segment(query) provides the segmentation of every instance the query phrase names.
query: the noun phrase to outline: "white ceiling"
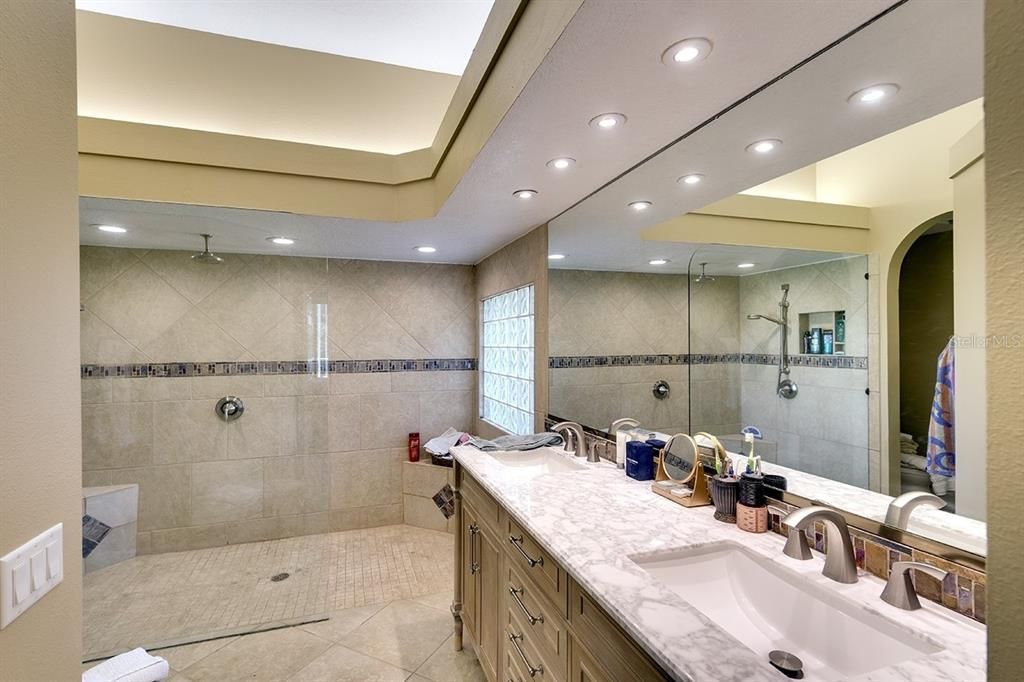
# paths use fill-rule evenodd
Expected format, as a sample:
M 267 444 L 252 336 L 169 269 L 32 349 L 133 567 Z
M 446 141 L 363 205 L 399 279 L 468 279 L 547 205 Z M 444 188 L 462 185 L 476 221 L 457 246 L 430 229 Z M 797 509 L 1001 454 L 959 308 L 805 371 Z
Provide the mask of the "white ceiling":
M 268 43 L 461 76 L 465 69 L 492 6 L 493 0 L 82 0 L 75 0 L 78 9 Z
M 665 245 L 642 241 L 638 235 L 643 229 L 701 207 L 982 96 L 982 3 L 960 0 L 939 3 L 911 0 L 876 22 L 592 196 L 550 223 L 551 250 L 571 255 L 559 267 L 651 270 L 645 262 Z M 893 99 L 872 110 L 847 104 L 848 95 L 870 84 L 896 82 L 903 88 Z M 746 144 L 764 138 L 780 138 L 784 144 L 772 155 L 759 157 L 745 151 Z M 697 186 L 679 186 L 675 179 L 687 173 L 703 173 L 706 179 Z M 626 207 L 629 202 L 640 199 L 652 201 L 654 206 L 640 214 Z
M 615 0 L 586 0 L 435 218 L 402 224 L 307 217 L 200 207 L 156 207 L 136 202 L 85 199 L 82 203 L 81 243 L 160 248 L 195 249 L 200 231 L 215 234 L 214 245 L 226 251 L 379 259 L 473 263 L 560 212 L 672 140 L 867 20 L 888 5 L 888 0 L 866 0 L 842 3 L 813 0 L 702 0 L 680 3 Z M 672 43 L 692 35 L 708 36 L 716 45 L 709 58 L 687 69 L 662 65 L 661 52 Z M 612 131 L 595 130 L 587 125 L 593 115 L 616 110 L 630 117 L 626 126 Z M 735 188 L 717 189 L 722 197 L 790 169 L 780 164 L 740 178 Z M 594 250 L 615 253 L 619 245 L 608 241 L 607 223 L 624 228 L 624 224 L 598 219 Z M 565 154 L 579 161 L 569 172 L 560 173 L 544 166 L 549 159 Z M 88 227 L 97 222 L 123 223 L 131 231 L 124 235 L 109 235 Z M 264 239 L 279 232 L 298 239 L 294 247 L 275 247 Z M 541 193 L 527 202 L 512 198 L 512 192 L 527 186 Z M 419 243 L 438 246 L 437 254 L 425 257 L 412 250 Z M 854 63 L 847 78 L 858 81 L 864 78 Z M 809 162 L 829 154 L 808 149 Z M 760 106 L 760 98 L 743 106 Z M 672 189 L 677 171 L 670 171 Z

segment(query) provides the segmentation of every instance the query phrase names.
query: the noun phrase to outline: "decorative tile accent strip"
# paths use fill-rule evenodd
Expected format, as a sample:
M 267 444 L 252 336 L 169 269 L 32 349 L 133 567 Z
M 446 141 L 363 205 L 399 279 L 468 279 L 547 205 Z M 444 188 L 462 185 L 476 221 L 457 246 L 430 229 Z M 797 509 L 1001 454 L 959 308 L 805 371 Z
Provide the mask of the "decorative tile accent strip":
M 680 365 L 687 364 L 687 354 L 656 354 L 654 355 L 619 355 L 597 356 L 555 356 L 549 357 L 549 368 L 578 368 L 616 366 Z
M 190 363 L 186 362 L 110 365 L 81 365 L 81 378 L 132 377 L 167 378 L 175 377 L 248 375 L 386 373 L 425 371 L 457 371 L 476 370 L 478 361 L 474 358 L 444 358 L 440 359 L 354 360 L 226 362 Z
M 549 369 L 628 366 L 683 365 L 701 365 L 725 363 L 732 364 L 744 364 L 777 365 L 779 357 L 777 354 L 733 353 L 729 354 L 687 354 L 580 356 L 553 356 L 549 358 Z M 868 366 L 868 358 L 863 356 L 832 355 L 811 355 L 795 354 L 789 356 L 790 366 L 866 370 Z

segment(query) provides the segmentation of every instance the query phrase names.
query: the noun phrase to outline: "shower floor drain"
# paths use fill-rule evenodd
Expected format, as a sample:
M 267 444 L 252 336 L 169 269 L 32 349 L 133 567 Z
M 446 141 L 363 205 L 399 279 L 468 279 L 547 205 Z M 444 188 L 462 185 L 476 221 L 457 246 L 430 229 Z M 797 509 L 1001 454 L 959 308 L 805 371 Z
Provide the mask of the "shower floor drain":
M 282 572 L 274 575 L 270 578 L 272 582 L 280 582 L 290 577 L 290 573 L 286 572 Z

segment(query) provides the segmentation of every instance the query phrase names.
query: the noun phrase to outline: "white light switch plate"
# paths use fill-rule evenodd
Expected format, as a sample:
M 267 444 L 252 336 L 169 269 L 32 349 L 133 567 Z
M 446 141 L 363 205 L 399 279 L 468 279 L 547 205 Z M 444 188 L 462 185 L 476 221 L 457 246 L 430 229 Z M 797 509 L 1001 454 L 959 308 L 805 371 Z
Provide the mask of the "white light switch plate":
M 63 580 L 63 552 L 62 524 L 58 524 L 0 558 L 0 629 L 4 628 L 45 594 Z

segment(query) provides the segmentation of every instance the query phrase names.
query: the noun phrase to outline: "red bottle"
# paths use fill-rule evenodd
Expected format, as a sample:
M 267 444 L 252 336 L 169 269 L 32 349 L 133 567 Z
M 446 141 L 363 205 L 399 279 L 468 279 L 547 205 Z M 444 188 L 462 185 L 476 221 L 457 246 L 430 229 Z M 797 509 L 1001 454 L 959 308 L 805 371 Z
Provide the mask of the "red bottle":
M 418 432 L 409 433 L 408 440 L 408 446 L 409 462 L 418 462 L 420 458 L 420 436 Z

